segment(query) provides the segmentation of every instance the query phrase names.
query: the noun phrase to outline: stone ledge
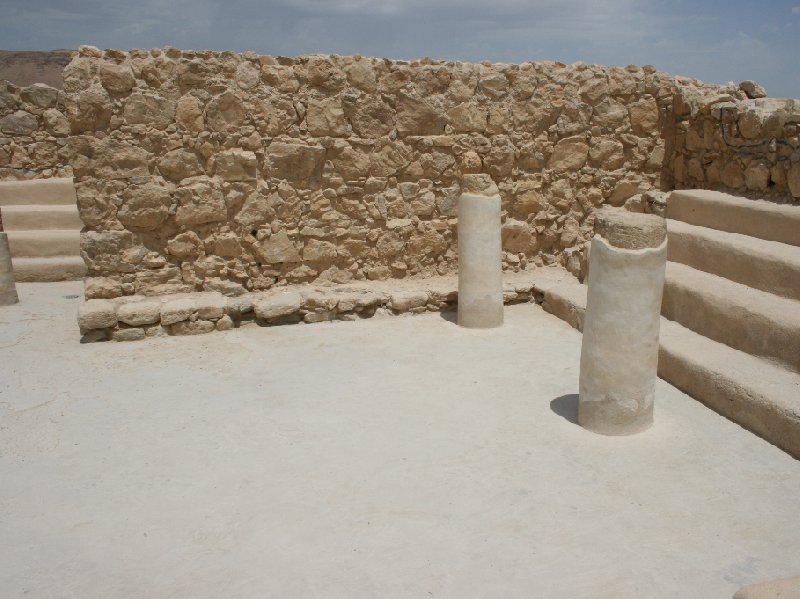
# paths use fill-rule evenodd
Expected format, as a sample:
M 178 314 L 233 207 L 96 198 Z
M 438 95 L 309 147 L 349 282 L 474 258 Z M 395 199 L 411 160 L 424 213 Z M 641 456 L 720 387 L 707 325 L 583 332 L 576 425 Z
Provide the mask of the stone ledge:
M 192 335 L 232 329 L 252 323 L 264 326 L 367 318 L 377 314 L 398 314 L 454 309 L 457 303 L 458 276 L 447 276 L 423 279 L 378 281 L 328 286 L 300 285 L 279 287 L 267 292 L 257 292 L 231 297 L 215 292 L 182 293 L 158 296 L 128 296 L 112 299 L 89 299 L 78 309 L 78 322 L 83 342 L 108 341 L 130 341 L 166 335 Z M 544 268 L 504 274 L 504 304 L 541 300 L 534 287 L 534 273 Z

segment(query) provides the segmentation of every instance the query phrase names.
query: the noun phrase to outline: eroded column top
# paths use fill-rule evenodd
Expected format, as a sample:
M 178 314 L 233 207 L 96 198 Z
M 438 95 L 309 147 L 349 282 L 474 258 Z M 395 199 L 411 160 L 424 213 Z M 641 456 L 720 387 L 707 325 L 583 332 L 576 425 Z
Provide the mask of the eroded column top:
M 595 214 L 595 233 L 601 236 L 611 245 L 622 249 L 634 249 L 657 248 L 665 241 L 667 231 L 665 219 L 655 215 L 628 212 L 622 210 L 600 209 Z
M 499 195 L 499 191 L 497 186 L 489 174 L 466 174 L 462 176 L 461 185 L 461 190 L 462 194 L 478 196 L 493 197 Z

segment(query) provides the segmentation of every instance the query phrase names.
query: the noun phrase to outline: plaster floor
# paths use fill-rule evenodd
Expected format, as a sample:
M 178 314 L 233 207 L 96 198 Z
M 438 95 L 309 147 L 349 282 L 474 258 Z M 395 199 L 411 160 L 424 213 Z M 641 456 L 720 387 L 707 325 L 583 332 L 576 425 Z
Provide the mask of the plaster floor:
M 595 435 L 574 424 L 581 334 L 532 303 L 506 308 L 506 325 L 496 330 L 463 330 L 439 314 L 268 328 L 252 326 L 224 333 L 126 343 L 79 344 L 75 314 L 80 300 L 62 297 L 82 292 L 80 283 L 18 284 L 22 304 L 0 310 L 0 597 L 32 597 L 519 598 L 728 598 L 743 584 L 800 574 L 800 462 L 659 380 L 654 428 L 634 437 L 614 438 Z

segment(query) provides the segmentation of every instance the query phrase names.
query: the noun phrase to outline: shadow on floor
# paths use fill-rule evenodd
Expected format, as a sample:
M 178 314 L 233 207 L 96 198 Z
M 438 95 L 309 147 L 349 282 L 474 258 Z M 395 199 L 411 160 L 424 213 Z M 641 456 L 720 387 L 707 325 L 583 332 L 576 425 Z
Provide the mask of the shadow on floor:
M 578 406 L 579 398 L 578 394 L 567 394 L 554 399 L 550 403 L 550 407 L 553 412 L 574 424 L 578 424 Z
M 457 310 L 447 310 L 439 312 L 440 317 L 445 320 L 453 324 L 457 324 Z

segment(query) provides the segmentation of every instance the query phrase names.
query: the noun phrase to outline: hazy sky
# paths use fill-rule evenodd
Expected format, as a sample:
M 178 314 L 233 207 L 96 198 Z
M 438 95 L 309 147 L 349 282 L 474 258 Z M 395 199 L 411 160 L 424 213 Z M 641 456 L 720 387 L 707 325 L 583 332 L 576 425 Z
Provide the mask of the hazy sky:
M 570 63 L 578 61 L 611 65 L 650 64 L 668 72 L 720 83 L 753 79 L 764 85 L 770 96 L 800 98 L 800 0 L 280 0 L 0 0 L 3 18 L 0 22 L 0 49 L 39 50 L 76 47 L 81 44 L 128 49 L 170 45 L 186 49 L 251 50 L 264 54 L 291 55 L 319 52 L 401 58 L 428 57 L 451 60 L 516 62 L 549 59 Z

